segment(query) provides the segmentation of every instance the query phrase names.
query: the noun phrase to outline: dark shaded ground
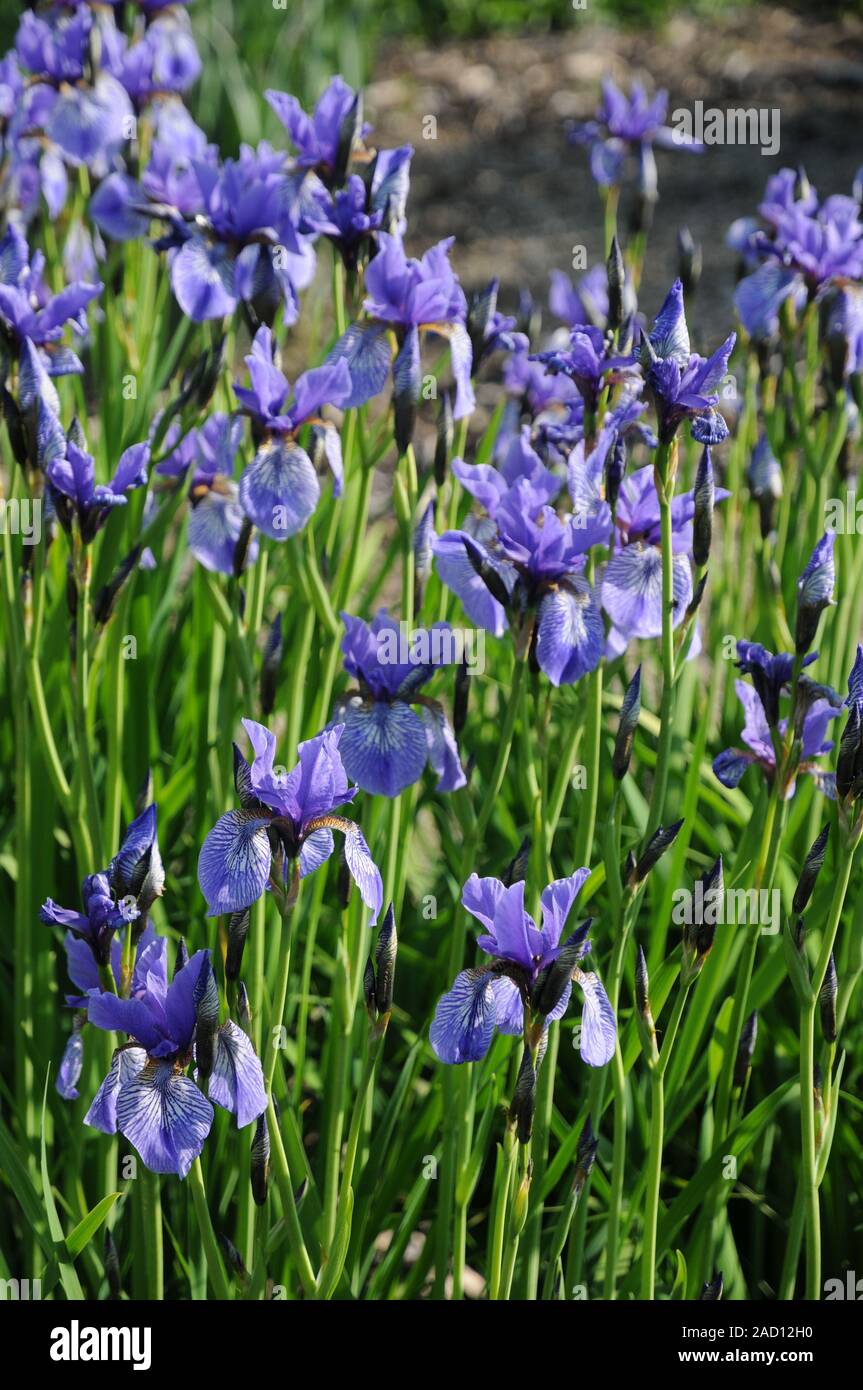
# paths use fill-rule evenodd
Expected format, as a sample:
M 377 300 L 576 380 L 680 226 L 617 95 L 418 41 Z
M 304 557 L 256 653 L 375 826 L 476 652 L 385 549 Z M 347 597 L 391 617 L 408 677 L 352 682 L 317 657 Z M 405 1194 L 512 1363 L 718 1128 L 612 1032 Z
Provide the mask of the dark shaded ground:
M 676 233 L 686 223 L 703 248 L 704 272 L 695 316 L 696 328 L 712 339 L 728 331 L 735 259 L 724 243 L 727 226 L 736 217 L 754 213 L 768 175 L 783 166 L 803 164 L 821 193 L 847 192 L 863 158 L 863 21 L 858 15 L 822 22 L 768 6 L 704 21 L 678 17 L 660 34 L 622 32 L 586 22 L 572 33 L 551 36 L 499 37 L 432 48 L 400 43 L 384 49 L 367 96 L 367 110 L 381 144 L 411 143 L 415 146 L 410 213 L 416 251 L 447 234 L 457 235 L 455 261 L 466 289 L 474 288 L 498 274 L 506 291 L 525 284 L 545 303 L 550 268 L 570 269 L 574 244 L 586 244 L 591 263 L 603 254 L 600 209 L 584 151 L 568 145 L 563 122 L 592 115 L 602 74 L 608 72 L 622 83 L 638 75 L 651 87 L 668 87 L 671 111 L 702 99 L 706 106 L 779 107 L 781 114 L 781 144 L 777 157 L 763 157 L 757 147 L 713 147 L 701 158 L 676 152 L 658 154 L 660 192 L 642 293 L 644 311 L 653 313 L 676 270 Z M 423 138 L 423 117 L 436 116 L 436 139 Z

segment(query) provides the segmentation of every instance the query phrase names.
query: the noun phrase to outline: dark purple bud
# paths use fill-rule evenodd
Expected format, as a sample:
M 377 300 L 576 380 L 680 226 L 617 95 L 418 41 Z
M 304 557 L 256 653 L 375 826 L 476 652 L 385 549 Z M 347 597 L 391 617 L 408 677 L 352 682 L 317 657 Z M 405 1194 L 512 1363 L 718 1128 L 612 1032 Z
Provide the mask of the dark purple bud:
M 572 977 L 572 973 L 583 953 L 583 933 L 579 932 L 579 940 L 563 947 L 555 960 L 539 974 L 531 990 L 531 1003 L 534 1010 L 542 1016 L 547 1016 L 557 1007 Z
M 641 666 L 639 665 L 626 690 L 621 708 L 618 729 L 612 759 L 612 769 L 614 777 L 620 782 L 626 774 L 629 767 L 633 748 L 635 732 L 638 724 L 641 710 L 640 692 L 641 688 Z
M 681 281 L 686 302 L 692 297 L 700 281 L 702 269 L 702 253 L 700 245 L 695 242 L 688 227 L 684 226 L 679 229 L 677 237 L 678 263 L 678 276 Z
M 263 715 L 269 715 L 274 707 L 277 689 L 279 669 L 281 664 L 284 646 L 283 642 L 281 614 L 277 614 L 269 632 L 263 654 L 260 684 L 260 701 Z
M 607 325 L 609 329 L 615 332 L 620 329 L 624 318 L 624 302 L 626 275 L 625 266 L 618 239 L 616 234 L 612 240 L 608 254 L 606 266 L 608 287 L 608 314 Z
M 809 651 L 814 642 L 822 609 L 832 604 L 835 579 L 835 567 L 833 557 L 835 533 L 827 532 L 818 543 L 797 584 L 797 615 L 795 633 L 795 644 L 797 655 L 803 655 Z
M 576 1152 L 576 1168 L 574 1186 L 580 1192 L 590 1176 L 598 1148 L 598 1141 L 594 1136 L 590 1119 L 588 1116 L 580 1135 Z
M 509 606 L 510 600 L 510 595 L 501 577 L 470 537 L 464 536 L 463 541 L 464 547 L 469 560 L 476 573 L 483 581 L 490 594 L 505 608 Z
M 208 955 L 202 967 L 193 992 L 193 1000 L 196 1016 L 195 1043 L 195 1056 L 200 1077 L 205 1080 L 210 1076 L 214 1064 L 216 1035 L 218 1030 L 220 1005 L 218 988 L 210 959 Z
M 667 827 L 660 826 L 651 838 L 641 856 L 638 860 L 633 871 L 633 884 L 636 885 L 643 881 L 674 841 L 684 822 L 681 819 Z
M 516 854 L 505 870 L 502 876 L 502 881 L 507 888 L 516 883 L 526 880 L 529 863 L 531 844 L 530 836 L 525 836 Z
M 467 313 L 466 325 L 471 342 L 474 373 L 479 364 L 487 335 L 496 311 L 499 287 L 499 280 L 495 278 L 491 280 L 483 290 L 471 296 Z
M 830 827 L 828 822 L 813 843 L 806 857 L 795 891 L 792 903 L 792 912 L 798 914 L 803 913 L 811 898 L 819 874 L 824 862 Z
M 245 568 L 253 533 L 253 524 L 248 517 L 244 517 L 235 546 L 232 565 L 234 578 L 239 580 Z
M 795 922 L 793 930 L 795 949 L 801 954 L 803 953 L 806 933 L 805 920 L 804 916 L 798 916 Z
M 536 1075 L 529 1047 L 525 1046 L 518 1076 L 509 1111 L 509 1120 L 511 1125 L 515 1126 L 518 1140 L 523 1145 L 531 1139 L 535 1105 Z
M 605 497 L 609 506 L 613 511 L 616 506 L 626 469 L 627 453 L 625 438 L 623 433 L 618 433 L 606 459 L 604 481 Z
M 142 550 L 141 545 L 136 545 L 127 554 L 118 566 L 110 580 L 105 583 L 97 594 L 93 604 L 94 618 L 97 625 L 104 626 L 109 620 L 113 612 L 118 595 L 138 563 Z
M 755 446 L 747 472 L 747 478 L 752 496 L 758 502 L 760 510 L 760 522 L 762 538 L 766 538 L 773 532 L 776 504 L 781 498 L 783 489 L 782 470 L 772 451 L 768 438 L 764 434 Z
M 851 793 L 860 770 L 861 752 L 861 735 L 863 735 L 863 724 L 860 705 L 855 702 L 851 705 L 848 718 L 840 740 L 836 776 L 836 790 L 838 798 L 843 799 Z
M 393 906 L 390 903 L 379 932 L 375 951 L 376 971 L 375 999 L 379 1017 L 391 1013 L 393 1001 L 394 974 L 398 944 L 398 939 Z
M 338 188 L 344 184 L 353 148 L 361 139 L 363 127 L 363 100 L 362 93 L 358 92 L 343 118 L 340 126 L 334 166 L 332 172 L 332 186 Z
M 722 1272 L 717 1272 L 713 1280 L 704 1284 L 701 1292 L 697 1301 L 718 1301 L 722 1298 L 724 1287 L 724 1282 Z
M 248 1281 L 248 1273 L 241 1256 L 235 1245 L 225 1233 L 219 1232 L 218 1237 L 219 1243 L 225 1256 L 228 1265 L 239 1278 L 244 1282 Z
M 245 945 L 249 929 L 251 908 L 247 908 L 241 911 L 231 914 L 228 924 L 225 969 L 226 978 L 230 981 L 237 981 L 240 976 Z
M 258 1117 L 251 1149 L 250 1173 L 253 1198 L 257 1206 L 262 1206 L 266 1203 L 268 1190 L 270 1150 L 270 1143 L 266 1112 Z
M 705 446 L 698 466 L 693 493 L 694 504 L 693 527 L 693 557 L 697 566 L 702 567 L 708 562 L 712 538 L 712 524 L 715 499 L 715 484 L 709 446 Z
M 690 622 L 697 612 L 702 601 L 705 590 L 708 577 L 708 573 L 705 571 L 698 580 L 695 585 L 692 597 L 688 606 L 685 612 L 685 619 Z
M 691 979 L 699 973 L 713 945 L 722 902 L 724 897 L 724 883 L 722 857 L 720 856 L 707 874 L 700 879 L 701 890 L 699 897 L 701 903 L 700 920 L 685 924 L 683 931 L 683 948 L 684 966 Z
M 252 1012 L 247 990 L 245 985 L 241 980 L 237 985 L 236 996 L 237 1020 L 244 1032 L 251 1034 Z
M 745 1084 L 755 1050 L 758 1030 L 758 1018 L 757 1011 L 752 1011 L 744 1024 L 738 1044 L 733 1077 L 733 1085 L 741 1089 Z
M 832 1045 L 836 1042 L 837 1034 L 837 1017 L 836 1006 L 838 987 L 838 981 L 834 957 L 831 951 L 826 973 L 819 995 L 819 1006 L 822 1031 L 825 1041 Z
M 371 1021 L 374 1022 L 376 1018 L 376 1008 L 375 993 L 376 985 L 374 964 L 371 956 L 368 956 L 364 971 L 363 980 L 363 991 L 365 1007 Z
M 416 609 L 420 610 L 425 585 L 432 571 L 432 544 L 435 537 L 435 503 L 432 499 L 425 509 L 415 529 L 413 541 L 415 568 Z
M 188 948 L 184 937 L 181 936 L 178 943 L 175 959 L 174 970 L 174 975 L 187 964 L 190 958 Z
M 437 433 L 434 460 L 434 474 L 437 487 L 441 487 L 445 479 L 453 445 L 454 431 L 454 423 L 451 399 L 449 392 L 445 390 L 441 393 L 437 424 Z
M 453 719 L 452 723 L 454 734 L 458 740 L 467 721 L 471 674 L 467 660 L 463 659 L 456 671 L 453 704 Z

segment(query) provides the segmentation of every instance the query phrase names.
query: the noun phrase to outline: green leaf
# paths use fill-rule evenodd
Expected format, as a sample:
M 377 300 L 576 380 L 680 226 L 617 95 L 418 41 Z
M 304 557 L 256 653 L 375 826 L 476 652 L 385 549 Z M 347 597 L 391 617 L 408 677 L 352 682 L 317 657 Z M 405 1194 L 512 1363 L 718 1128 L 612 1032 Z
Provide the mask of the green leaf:
M 60 1277 L 67 1299 L 84 1301 L 84 1294 L 73 1265 L 61 1257 L 66 1251 L 64 1234 L 58 1215 L 48 1172 L 45 1132 L 45 1119 L 48 1081 L 50 1074 L 49 1062 L 44 1086 L 40 1125 L 41 1171 L 43 1198 L 50 1233 L 58 1248 L 57 1254 Z
M 108 1194 L 97 1203 L 78 1224 L 66 1239 L 66 1248 L 73 1259 L 83 1250 L 101 1226 L 117 1200 L 122 1195 L 119 1191 Z

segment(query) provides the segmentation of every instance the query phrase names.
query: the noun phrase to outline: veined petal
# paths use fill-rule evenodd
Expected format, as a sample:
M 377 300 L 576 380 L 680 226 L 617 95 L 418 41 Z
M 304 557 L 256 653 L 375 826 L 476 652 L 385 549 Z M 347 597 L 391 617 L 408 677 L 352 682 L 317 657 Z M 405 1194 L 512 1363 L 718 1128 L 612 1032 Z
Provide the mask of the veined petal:
M 460 972 L 450 991 L 439 1000 L 429 1034 L 432 1049 L 441 1061 L 452 1064 L 480 1060 L 487 1052 L 491 1042 L 496 1021 L 496 1002 L 491 977 L 485 972 L 470 969 Z
M 302 845 L 299 857 L 299 870 L 301 878 L 308 876 L 320 867 L 332 855 L 334 848 L 334 840 L 332 832 L 328 829 L 323 828 L 312 832 L 307 836 Z
M 109 1071 L 104 1079 L 84 1119 L 84 1123 L 105 1133 L 112 1134 L 117 1132 L 117 1098 L 121 1085 L 137 1076 L 147 1062 L 147 1055 L 144 1049 L 135 1047 L 116 1050 Z
M 314 511 L 320 496 L 320 486 L 312 463 L 305 451 L 292 441 L 270 440 L 262 445 L 251 464 L 245 469 L 239 484 L 240 499 L 245 512 L 263 533 L 278 541 L 283 541 L 303 528 Z
M 210 1099 L 237 1117 L 237 1127 L 242 1128 L 257 1118 L 268 1107 L 261 1064 L 251 1042 L 243 1030 L 229 1019 L 218 1031 L 213 1070 L 209 1078 L 208 1093 Z
M 198 864 L 198 879 L 211 915 L 240 911 L 256 902 L 263 892 L 270 874 L 271 854 L 266 828 L 268 820 L 251 812 L 233 811 L 223 816 L 208 834 L 200 853 Z
M 201 1151 L 212 1124 L 213 1108 L 191 1079 L 176 1071 L 172 1063 L 148 1061 L 141 1071 L 121 1085 L 116 1104 L 117 1127 L 135 1148 L 148 1168 L 157 1173 L 174 1173 L 184 1178 Z
M 658 547 L 637 542 L 621 548 L 608 563 L 602 583 L 602 604 L 617 629 L 628 638 L 637 637 L 643 638 L 659 636 L 662 629 L 662 558 Z M 674 627 L 680 622 L 692 594 L 691 572 L 687 555 L 675 555 L 673 559 Z
M 384 324 L 373 323 L 365 325 L 352 324 L 334 346 L 327 359 L 328 364 L 342 359 L 346 360 L 350 371 L 351 395 L 342 402 L 344 408 L 359 406 L 370 400 L 384 388 L 389 373 L 391 358 L 391 349 Z
M 757 761 L 755 754 L 733 748 L 729 748 L 721 752 L 713 761 L 712 770 L 719 781 L 725 786 L 731 789 L 737 787 L 748 767 Z
M 590 868 L 584 867 L 577 870 L 570 876 L 556 880 L 549 884 L 541 895 L 542 925 L 542 935 L 548 950 L 556 948 L 559 944 L 570 912 L 584 883 L 590 874 Z
M 237 302 L 234 290 L 233 266 L 222 245 L 209 245 L 203 238 L 193 236 L 174 255 L 171 264 L 171 284 L 181 309 L 196 323 L 233 313 Z
M 421 706 L 421 717 L 425 726 L 429 763 L 438 777 L 437 790 L 443 792 L 456 790 L 466 785 L 466 778 L 461 764 L 456 737 L 442 707 L 435 702 L 430 702 Z
M 573 683 L 598 665 L 603 653 L 605 634 L 601 613 L 593 590 L 587 581 L 573 575 L 566 583 L 546 594 L 540 606 L 537 639 L 537 661 L 554 685 Z
M 520 1036 L 524 1028 L 524 1008 L 520 991 L 514 981 L 505 976 L 492 977 L 491 984 L 494 997 L 497 1027 L 500 1032 L 510 1036 Z
M 615 1053 L 617 1027 L 615 1016 L 604 988 L 596 974 L 576 970 L 573 977 L 583 992 L 584 1002 L 581 1029 L 581 1056 L 588 1065 L 598 1067 L 608 1063 Z
M 345 830 L 345 856 L 348 868 L 359 890 L 363 902 L 372 911 L 371 926 L 376 923 L 383 901 L 383 885 L 380 873 L 372 857 L 360 827 L 348 822 L 349 828 Z
M 392 702 L 368 702 L 348 705 L 344 712 L 344 728 L 339 749 L 348 776 L 367 792 L 392 797 L 419 779 L 425 766 L 428 753 L 425 729 L 421 720 L 408 704 L 397 700 Z
M 84 1048 L 82 1030 L 76 1025 L 68 1037 L 57 1073 L 56 1088 L 61 1097 L 66 1100 L 78 1099 L 79 1093 L 77 1086 L 83 1066 Z

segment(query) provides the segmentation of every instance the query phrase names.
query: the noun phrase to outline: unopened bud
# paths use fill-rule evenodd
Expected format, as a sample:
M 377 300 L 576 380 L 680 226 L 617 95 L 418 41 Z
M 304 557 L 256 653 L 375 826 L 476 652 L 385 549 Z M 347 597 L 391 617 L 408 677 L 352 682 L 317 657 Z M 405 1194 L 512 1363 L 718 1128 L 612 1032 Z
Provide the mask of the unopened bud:
M 232 914 L 229 919 L 227 935 L 227 944 L 225 964 L 225 976 L 230 981 L 238 980 L 241 972 L 243 955 L 249 929 L 251 908 L 246 908 L 241 911 Z
M 283 643 L 281 614 L 277 614 L 269 632 L 263 654 L 260 684 L 260 698 L 262 713 L 266 715 L 271 713 L 275 704 L 278 676 L 283 654 Z
M 608 328 L 615 332 L 621 327 L 624 316 L 625 266 L 617 236 L 615 235 L 612 240 L 607 259 L 606 265 L 608 288 Z
M 208 953 L 202 965 L 193 992 L 193 1000 L 196 1016 L 195 1041 L 195 1056 L 200 1077 L 205 1080 L 211 1075 L 215 1057 L 215 1041 L 218 1028 L 220 1006 L 218 988 Z
M 751 1064 L 757 1040 L 758 1026 L 758 1020 L 757 1011 L 752 1011 L 748 1017 L 742 1029 L 738 1045 L 734 1068 L 733 1081 L 734 1086 L 740 1088 L 744 1086 Z
M 681 819 L 667 827 L 660 826 L 651 838 L 643 853 L 636 863 L 632 873 L 632 882 L 634 886 L 643 881 L 674 841 L 685 821 Z
M 530 836 L 525 836 L 516 854 L 505 870 L 502 876 L 502 881 L 507 888 L 515 883 L 524 881 L 526 877 L 530 858 L 531 842 Z
M 833 952 L 831 952 L 826 973 L 819 995 L 819 1004 L 822 1032 L 826 1041 L 831 1044 L 836 1043 L 837 1033 L 837 1015 L 836 1006 L 838 987 L 838 981 Z
M 451 399 L 448 391 L 444 391 L 441 396 L 437 422 L 437 431 L 434 461 L 434 474 L 437 487 L 441 487 L 445 479 L 453 445 L 454 431 L 454 422 Z
M 509 1122 L 515 1127 L 518 1140 L 523 1145 L 531 1138 L 535 1105 L 536 1074 L 529 1046 L 525 1046 L 521 1064 L 509 1112 Z
M 626 690 L 621 708 L 618 729 L 612 759 L 612 769 L 614 777 L 619 781 L 626 775 L 629 767 L 633 748 L 635 731 L 637 727 L 641 710 L 641 666 L 639 665 Z
M 808 852 L 794 893 L 792 904 L 792 912 L 796 914 L 803 913 L 811 898 L 819 874 L 824 862 L 830 827 L 828 822 L 821 831 Z
M 713 1280 L 704 1284 L 698 1301 L 718 1301 L 722 1298 L 724 1287 L 724 1280 L 721 1272 L 717 1272 Z
M 705 446 L 698 466 L 693 493 L 694 504 L 693 525 L 693 557 L 697 566 L 704 566 L 708 561 L 711 547 L 713 515 L 715 500 L 715 484 L 709 446 Z
M 269 1178 L 270 1143 L 266 1114 L 262 1113 L 258 1118 L 251 1148 L 250 1174 L 253 1198 L 257 1206 L 266 1204 Z

